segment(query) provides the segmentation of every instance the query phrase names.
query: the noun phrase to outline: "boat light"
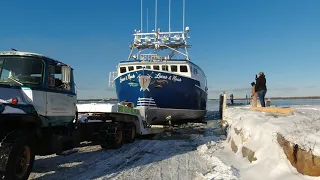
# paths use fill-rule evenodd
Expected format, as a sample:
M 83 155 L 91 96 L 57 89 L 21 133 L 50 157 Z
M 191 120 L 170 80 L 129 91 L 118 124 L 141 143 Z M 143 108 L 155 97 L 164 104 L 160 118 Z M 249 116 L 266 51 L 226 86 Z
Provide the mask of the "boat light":
M 187 26 L 185 29 L 186 32 L 188 33 L 190 30 L 191 29 Z
M 163 39 L 164 42 L 169 42 L 170 40 L 169 36 L 164 36 Z
M 174 38 L 175 41 L 180 41 L 180 36 L 179 35 L 175 35 Z
M 12 98 L 11 101 L 11 103 L 15 105 L 16 104 L 18 104 L 18 99 L 16 98 Z
M 141 39 L 139 37 L 135 37 L 134 40 L 134 41 L 136 44 L 141 43 Z
M 149 43 L 151 42 L 151 38 L 148 36 L 146 36 L 146 42 Z

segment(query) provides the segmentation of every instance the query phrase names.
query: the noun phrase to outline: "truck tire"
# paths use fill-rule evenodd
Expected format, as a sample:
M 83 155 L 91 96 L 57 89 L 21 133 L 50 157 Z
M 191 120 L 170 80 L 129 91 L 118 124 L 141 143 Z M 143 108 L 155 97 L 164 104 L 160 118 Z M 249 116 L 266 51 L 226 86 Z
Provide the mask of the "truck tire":
M 111 148 L 116 149 L 120 148 L 123 142 L 123 125 L 120 123 L 108 123 L 106 129 L 102 130 L 100 130 L 99 135 L 99 139 L 103 140 L 102 141 L 102 143 L 100 144 L 102 148 Z
M 134 124 L 125 124 L 124 133 L 124 141 L 128 143 L 131 143 L 135 141 L 136 133 L 136 128 Z
M 11 132 L 6 135 L 2 142 L 0 146 L 0 179 L 21 180 L 27 180 L 31 172 L 34 163 L 35 155 L 31 141 L 32 137 L 28 133 L 24 133 L 16 130 Z

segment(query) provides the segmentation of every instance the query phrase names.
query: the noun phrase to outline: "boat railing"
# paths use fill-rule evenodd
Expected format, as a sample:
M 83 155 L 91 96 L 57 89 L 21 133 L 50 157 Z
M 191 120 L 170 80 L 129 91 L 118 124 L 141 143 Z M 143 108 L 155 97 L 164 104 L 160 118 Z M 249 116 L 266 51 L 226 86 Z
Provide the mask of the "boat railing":
M 157 54 L 159 50 L 169 50 L 168 56 L 161 56 L 166 58 L 160 58 L 156 55 L 146 55 L 147 60 L 152 61 L 167 60 L 171 59 L 174 55 L 183 56 L 188 60 L 190 60 L 188 49 L 192 46 L 187 44 L 187 39 L 190 38 L 188 35 L 190 29 L 187 26 L 184 31 L 170 32 L 163 32 L 159 29 L 150 33 L 144 33 L 140 31 L 135 30 L 133 43 L 130 46 L 130 53 L 128 57 L 128 60 L 132 59 L 137 60 L 139 59 L 142 60 L 140 57 L 141 52 L 146 50 L 148 51 L 150 50 Z
M 115 78 L 117 77 L 118 73 L 115 71 L 113 71 L 109 73 L 109 87 L 114 88 L 115 86 Z
M 169 59 L 169 57 L 164 56 L 160 56 L 156 54 L 140 54 L 140 60 L 143 61 L 164 61 Z
M 137 31 L 135 32 L 134 37 L 134 45 L 137 49 L 138 48 L 148 47 L 153 45 L 165 47 L 165 46 L 170 47 L 182 47 L 186 46 L 188 37 L 189 28 L 188 26 L 186 31 L 176 32 L 161 32 L 160 29 L 157 31 L 150 33 L 144 33 Z

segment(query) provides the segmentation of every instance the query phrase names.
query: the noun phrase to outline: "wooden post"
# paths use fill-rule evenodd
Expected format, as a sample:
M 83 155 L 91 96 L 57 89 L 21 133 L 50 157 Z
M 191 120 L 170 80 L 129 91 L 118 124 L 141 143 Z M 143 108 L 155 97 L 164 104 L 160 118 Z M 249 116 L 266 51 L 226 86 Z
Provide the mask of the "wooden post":
M 219 100 L 219 116 L 222 121 L 223 115 L 222 117 L 223 109 L 223 102 L 224 96 L 221 94 L 220 93 Z
M 223 96 L 224 96 L 223 99 L 222 114 L 222 120 L 225 120 L 225 113 L 227 106 L 227 95 L 225 90 Z

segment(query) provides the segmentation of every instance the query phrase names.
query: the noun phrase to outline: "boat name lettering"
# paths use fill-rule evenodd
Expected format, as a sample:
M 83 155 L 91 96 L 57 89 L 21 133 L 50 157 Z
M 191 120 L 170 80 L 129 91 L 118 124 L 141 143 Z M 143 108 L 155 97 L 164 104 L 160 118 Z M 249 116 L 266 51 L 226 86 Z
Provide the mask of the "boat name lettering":
M 120 83 L 123 83 L 121 82 L 128 80 L 136 78 L 135 77 L 135 75 L 134 74 L 130 75 L 132 74 L 126 74 L 128 75 L 124 77 L 120 77 Z
M 163 75 L 160 73 L 159 73 L 153 78 L 158 79 L 163 79 L 172 81 L 177 82 L 181 82 L 182 81 L 181 78 L 180 78 L 175 75 L 171 76 Z

